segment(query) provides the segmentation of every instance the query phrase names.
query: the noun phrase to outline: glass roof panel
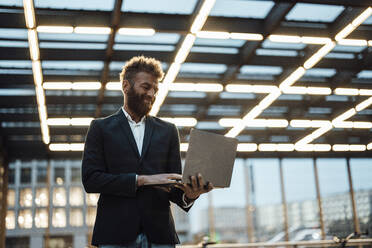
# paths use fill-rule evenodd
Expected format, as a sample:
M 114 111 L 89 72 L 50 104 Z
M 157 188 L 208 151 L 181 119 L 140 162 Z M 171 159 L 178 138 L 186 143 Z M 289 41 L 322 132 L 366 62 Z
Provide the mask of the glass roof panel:
M 0 60 L 0 67 L 3 68 L 32 68 L 32 65 L 31 60 Z
M 372 70 L 363 70 L 357 74 L 357 77 L 360 78 L 372 78 Z
M 63 9 L 84 10 L 94 10 L 109 11 L 113 10 L 114 6 L 114 0 L 104 0 L 106 1 L 98 0 L 89 0 L 69 1 L 65 1 L 45 0 L 35 0 L 35 4 L 34 2 L 36 8 L 46 8 Z
M 103 67 L 103 61 L 66 61 L 68 60 L 63 61 L 59 61 L 43 60 L 42 63 L 42 68 L 45 69 L 66 69 L 85 70 L 101 70 Z
M 109 39 L 107 34 L 83 34 L 71 33 L 65 34 L 61 33 L 57 34 L 53 33 L 38 33 L 38 36 L 40 41 L 51 40 L 70 41 L 78 41 L 97 42 L 105 42 Z
M 123 4 L 121 10 L 124 12 L 135 12 L 156 13 L 179 14 L 191 14 L 193 11 L 197 2 L 197 0 L 178 1 L 176 2 L 172 0 L 159 0 L 155 1 L 141 0 L 126 0 Z
M 94 49 L 101 50 L 106 49 L 106 44 L 102 43 L 76 43 L 70 42 L 66 43 L 62 42 L 40 42 L 39 47 L 40 45 L 40 48 L 62 49 Z
M 211 46 L 216 46 L 235 47 L 241 47 L 245 42 L 245 40 L 241 40 L 225 39 L 214 39 L 200 38 L 196 38 L 194 45 L 196 46 L 199 45 Z
M 19 6 L 17 7 L 23 6 L 23 1 L 21 0 L 2 0 L 0 5 L 5 6 Z
M 297 51 L 289 50 L 284 50 L 266 49 L 256 49 L 256 55 L 265 56 L 280 56 L 295 57 L 299 54 L 298 53 Z
M 216 64 L 198 63 L 185 63 L 181 65 L 181 67 L 180 71 L 183 72 L 192 72 L 211 73 L 223 73 L 226 71 L 227 67 L 226 65 L 222 64 Z
M 305 72 L 305 76 L 323 77 L 331 77 L 336 73 L 336 69 L 322 68 L 313 68 L 311 69 L 310 69 Z
M 25 48 L 28 47 L 28 42 L 26 41 L 8 41 L 0 40 L 0 47 L 21 47 Z
M 35 95 L 35 89 L 0 89 L 0 96 L 24 96 Z
M 329 53 L 324 57 L 327 58 L 343 59 L 354 59 L 355 57 L 355 55 L 351 53 Z
M 343 6 L 328 5 L 322 4 L 313 4 L 301 3 L 297 3 L 287 15 L 286 20 L 306 21 L 321 22 L 333 22 L 339 15 L 344 10 Z
M 112 61 L 109 66 L 109 69 L 115 71 L 121 71 L 123 66 L 124 66 L 126 62 L 124 61 Z M 168 64 L 164 62 L 161 62 L 162 68 L 164 70 L 166 70 L 168 66 Z
M 0 74 L 14 74 L 18 75 L 16 74 L 27 75 L 32 74 L 32 69 L 27 69 L 29 70 L 23 69 L 0 69 Z
M 236 48 L 224 48 L 212 47 L 208 47 L 194 46 L 193 48 L 192 46 L 191 52 L 204 53 L 214 53 L 231 54 L 235 54 L 239 53 L 239 50 Z
M 363 22 L 363 24 L 372 24 L 372 17 L 371 15 L 368 19 Z
M 333 51 L 348 52 L 353 52 L 357 53 L 360 52 L 366 48 L 367 47 L 361 46 L 348 46 L 336 45 L 336 46 L 333 50 Z
M 130 44 L 115 44 L 113 48 L 115 49 L 113 50 L 118 50 L 143 51 L 173 51 L 175 47 L 171 45 L 146 45 L 140 44 L 142 45 Z
M 0 38 L 13 39 L 27 39 L 27 29 L 13 28 L 0 28 Z
M 240 68 L 240 73 L 245 74 L 263 74 L 268 75 L 266 74 L 273 75 L 277 75 L 281 73 L 282 73 L 282 68 L 278 66 L 265 66 L 249 65 L 245 65 Z
M 155 33 L 154 35 L 150 36 L 137 36 L 123 35 L 117 34 L 115 37 L 115 42 L 130 43 L 154 43 L 159 44 L 157 43 L 170 44 L 176 44 L 178 41 L 180 36 L 179 34 L 165 33 Z
M 254 1 L 248 0 L 250 1 L 232 0 L 216 0 L 215 4 L 210 13 L 211 16 L 239 17 L 244 18 L 257 18 L 261 19 L 265 18 L 273 6 L 275 2 L 267 1 Z
M 167 97 L 180 98 L 204 98 L 206 97 L 206 93 L 204 92 L 169 92 L 167 96 Z
M 306 46 L 306 44 L 296 43 L 287 43 L 277 42 L 273 42 L 267 39 L 262 43 L 262 47 L 264 48 L 273 49 L 288 49 L 301 50 L 305 48 Z

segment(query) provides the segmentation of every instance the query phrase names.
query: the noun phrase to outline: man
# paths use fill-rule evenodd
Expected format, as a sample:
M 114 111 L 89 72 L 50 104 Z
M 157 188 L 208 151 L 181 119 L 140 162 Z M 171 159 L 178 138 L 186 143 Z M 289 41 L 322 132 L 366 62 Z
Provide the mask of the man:
M 120 77 L 124 99 L 124 106 L 114 114 L 105 118 L 93 120 L 87 133 L 82 164 L 82 179 L 84 187 L 87 193 L 101 193 L 97 205 L 97 214 L 91 243 L 102 248 L 125 247 L 129 248 L 142 247 L 174 247 L 179 240 L 175 230 L 174 223 L 170 210 L 170 200 L 188 212 L 194 200 L 202 194 L 210 191 L 214 187 L 209 183 L 205 185 L 200 174 L 192 177 L 190 184 L 179 184 L 175 187 L 151 186 L 171 183 L 182 178 L 178 131 L 175 125 L 148 115 L 158 90 L 158 82 L 163 76 L 160 62 L 154 59 L 141 56 L 132 58 L 123 68 Z

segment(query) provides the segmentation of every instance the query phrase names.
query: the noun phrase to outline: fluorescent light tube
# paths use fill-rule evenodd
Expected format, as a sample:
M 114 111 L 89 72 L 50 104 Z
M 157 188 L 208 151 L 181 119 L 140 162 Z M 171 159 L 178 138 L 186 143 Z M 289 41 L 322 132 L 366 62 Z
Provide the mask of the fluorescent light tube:
M 301 42 L 307 44 L 324 44 L 328 43 L 332 41 L 330 38 L 322 37 L 312 37 L 305 36 L 301 37 Z
M 35 20 L 35 13 L 34 9 L 33 0 L 23 0 L 24 9 L 26 24 L 27 28 L 31 29 L 35 28 L 36 23 Z
M 283 35 L 269 35 L 268 37 L 270 41 L 274 42 L 278 42 L 295 43 L 301 43 L 301 37 L 299 36 Z
M 360 103 L 355 107 L 356 111 L 358 111 L 358 112 L 363 110 L 368 107 L 372 104 L 372 97 L 369 97 L 369 98 Z
M 39 60 L 40 56 L 39 51 L 39 47 L 37 33 L 34 29 L 29 29 L 28 32 L 28 37 L 30 53 L 31 60 L 34 61 Z
M 332 92 L 331 88 L 325 87 L 307 87 L 307 94 L 314 95 L 330 95 Z
M 338 95 L 357 95 L 359 94 L 359 90 L 358 89 L 348 88 L 336 88 L 334 91 L 335 94 Z
M 192 83 L 173 83 L 169 86 L 169 90 L 174 91 L 195 91 L 196 89 L 196 84 Z
M 105 85 L 106 90 L 122 90 L 122 84 L 119 82 L 110 82 L 106 83 L 106 87 Z
M 49 33 L 73 33 L 74 28 L 71 26 L 38 26 L 36 30 L 38 31 L 36 32 Z
M 287 87 L 291 86 L 293 84 L 305 74 L 306 70 L 302 67 L 298 67 L 295 71 L 290 74 L 285 80 L 283 80 L 279 87 L 282 90 Z
M 367 40 L 353 39 L 342 39 L 338 40 L 338 42 L 339 45 L 350 46 L 368 46 L 368 44 Z
M 193 22 L 191 27 L 190 30 L 191 33 L 195 33 L 201 30 L 210 12 L 214 5 L 215 1 L 216 0 L 205 0 L 202 5 L 202 6 L 199 11 Z
M 97 90 L 101 88 L 101 83 L 99 82 L 76 82 L 72 83 L 72 89 L 75 90 Z
M 203 92 L 219 92 L 223 91 L 223 87 L 222 84 L 208 83 L 199 83 L 195 85 L 195 87 L 196 91 Z
M 187 34 L 179 50 L 178 51 L 176 56 L 174 60 L 175 62 L 180 64 L 184 62 L 186 59 L 195 41 L 195 35 L 189 34 Z
M 305 61 L 304 66 L 305 69 L 309 69 L 313 67 L 316 64 L 327 54 L 336 46 L 335 42 L 331 42 L 326 44 L 315 53 L 309 58 Z
M 257 150 L 257 144 L 253 143 L 239 143 L 237 147 L 237 151 L 240 152 L 253 152 Z
M 227 32 L 222 32 L 204 31 L 198 31 L 196 34 L 197 37 L 200 38 L 217 39 L 228 39 L 230 38 L 230 34 Z
M 107 27 L 75 27 L 74 30 L 75 33 L 86 34 L 110 34 L 111 32 L 111 28 Z
M 49 90 L 68 90 L 72 89 L 72 82 L 45 82 L 42 84 L 44 89 Z
M 250 40 L 254 40 L 258 41 L 263 40 L 263 35 L 259 34 L 251 33 L 230 33 L 230 38 L 233 39 Z
M 151 28 L 120 28 L 118 31 L 119 34 L 122 35 L 127 35 L 144 36 L 151 36 L 155 34 L 155 30 Z

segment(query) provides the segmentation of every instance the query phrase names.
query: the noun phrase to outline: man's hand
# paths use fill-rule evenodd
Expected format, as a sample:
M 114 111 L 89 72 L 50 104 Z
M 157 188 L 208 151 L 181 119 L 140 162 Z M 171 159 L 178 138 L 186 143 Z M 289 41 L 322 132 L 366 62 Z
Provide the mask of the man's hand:
M 175 187 L 179 188 L 184 191 L 185 195 L 186 196 L 188 200 L 193 201 L 197 199 L 201 194 L 206 193 L 212 190 L 213 189 L 213 185 L 209 181 L 206 185 L 204 182 L 202 175 L 200 173 L 196 176 L 191 176 L 191 184 L 184 183 L 182 184 L 176 184 Z
M 139 175 L 137 178 L 137 185 L 138 187 L 146 185 L 162 184 L 166 184 L 174 182 L 176 180 L 180 180 L 182 179 L 182 175 L 178 174 L 157 174 L 153 175 Z

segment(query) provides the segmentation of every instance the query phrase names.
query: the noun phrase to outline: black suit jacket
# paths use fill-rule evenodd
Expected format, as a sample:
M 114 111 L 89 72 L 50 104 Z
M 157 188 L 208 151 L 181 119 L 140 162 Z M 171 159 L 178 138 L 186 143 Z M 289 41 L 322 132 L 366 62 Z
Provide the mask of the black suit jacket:
M 181 174 L 181 164 L 179 146 L 179 138 L 177 129 L 174 125 L 154 117 L 148 116 L 145 123 L 145 130 L 142 153 L 140 157 L 131 129 L 121 108 L 117 113 L 106 118 L 93 120 L 87 133 L 82 164 L 82 179 L 84 187 L 87 193 L 101 193 L 97 205 L 97 213 L 92 240 L 92 245 L 115 244 L 123 244 L 135 240 L 140 230 L 146 234 L 150 242 L 161 244 L 175 244 L 179 242 L 170 208 L 170 201 L 176 203 L 186 211 L 190 208 L 183 208 L 182 196 L 183 192 L 175 187 L 169 193 L 162 190 L 147 186 L 136 188 L 136 175 L 148 175 L 162 173 L 176 173 Z

